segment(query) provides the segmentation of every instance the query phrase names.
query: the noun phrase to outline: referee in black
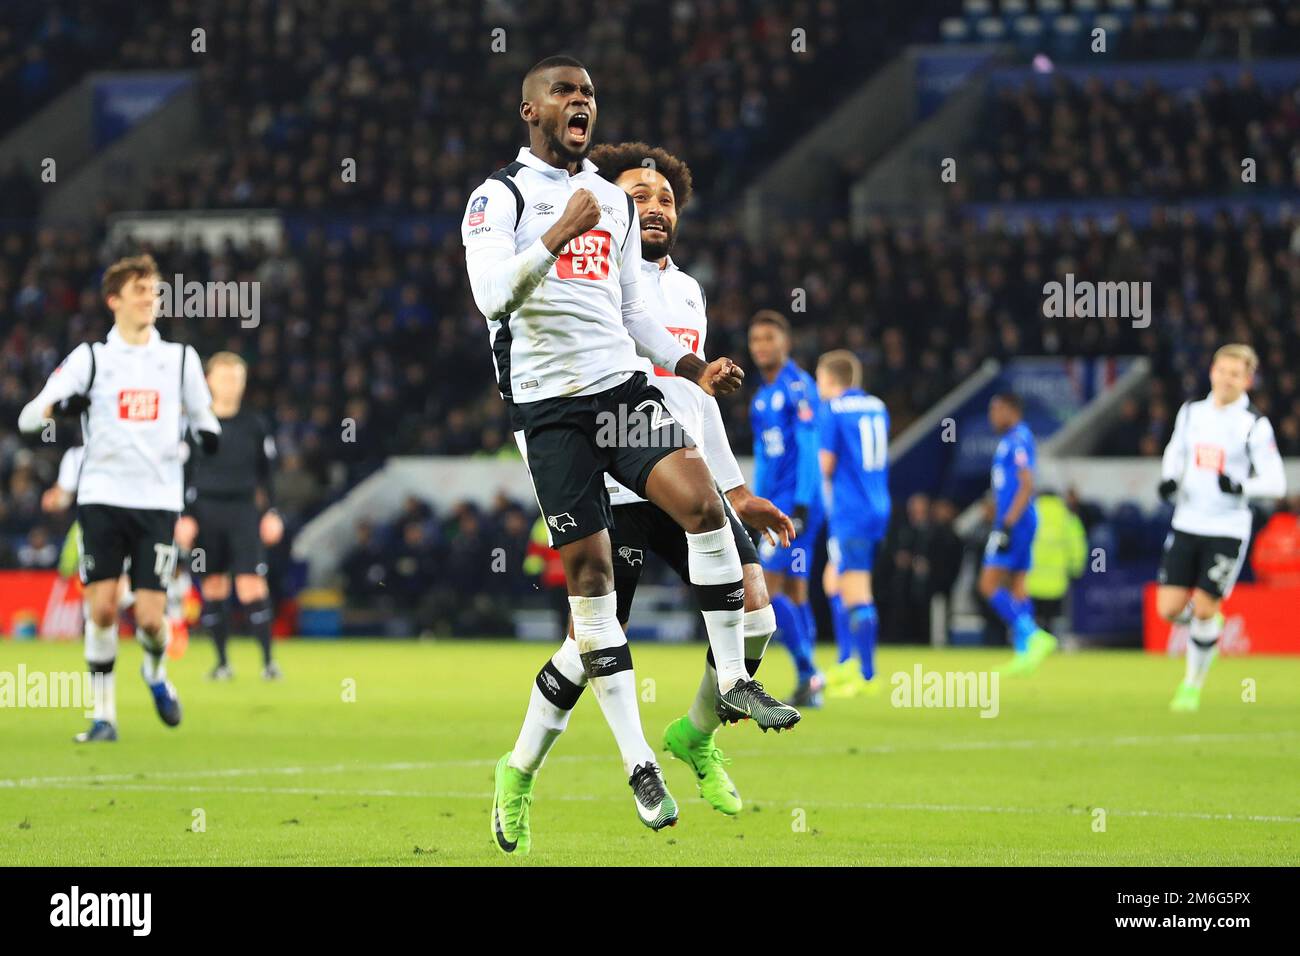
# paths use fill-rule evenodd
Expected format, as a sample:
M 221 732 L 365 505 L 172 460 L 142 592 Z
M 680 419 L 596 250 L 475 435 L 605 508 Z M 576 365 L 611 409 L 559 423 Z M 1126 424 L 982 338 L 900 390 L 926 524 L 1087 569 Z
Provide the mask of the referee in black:
M 276 680 L 283 676 L 272 656 L 271 626 L 274 616 L 267 583 L 266 547 L 274 547 L 283 536 L 283 521 L 270 505 L 272 498 L 272 474 L 276 453 L 273 436 L 261 415 L 241 407 L 247 376 L 245 360 L 231 351 L 214 353 L 206 364 L 206 377 L 213 396 L 212 409 L 222 426 L 223 439 L 215 455 L 206 455 L 192 447 L 185 498 L 187 507 L 176 532 L 179 545 L 192 547 L 191 566 L 201 577 L 203 604 L 201 623 L 213 639 L 219 660 L 209 679 L 228 680 L 235 676 L 227 658 L 231 577 L 237 597 L 247 612 L 248 621 L 263 651 L 263 679 Z M 269 508 L 262 514 L 261 502 Z

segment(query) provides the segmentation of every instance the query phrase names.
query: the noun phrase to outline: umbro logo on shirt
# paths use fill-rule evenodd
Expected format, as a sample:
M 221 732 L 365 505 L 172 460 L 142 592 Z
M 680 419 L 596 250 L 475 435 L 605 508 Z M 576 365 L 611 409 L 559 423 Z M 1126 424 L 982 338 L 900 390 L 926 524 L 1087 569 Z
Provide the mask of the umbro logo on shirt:
M 536 204 L 532 207 L 540 214 L 545 215 L 553 214 L 554 206 L 545 202 Z

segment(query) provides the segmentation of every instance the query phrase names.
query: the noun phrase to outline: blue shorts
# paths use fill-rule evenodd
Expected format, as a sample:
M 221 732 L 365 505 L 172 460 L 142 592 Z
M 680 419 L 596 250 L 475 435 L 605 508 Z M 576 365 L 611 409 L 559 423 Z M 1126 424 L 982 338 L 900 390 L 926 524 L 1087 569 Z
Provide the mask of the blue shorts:
M 984 566 L 1004 569 L 1013 572 L 1027 572 L 1031 567 L 1032 548 L 1037 523 L 1032 508 L 1010 531 L 1010 549 L 1000 553 L 986 546 L 983 558 Z
M 828 541 L 828 556 L 838 573 L 851 572 L 873 572 L 875 555 L 881 536 L 872 529 L 856 526 L 841 526 L 833 523 L 830 529 L 831 536 Z
M 814 547 L 824 521 L 824 513 L 813 513 L 808 517 L 803 534 L 793 540 L 789 548 L 781 548 L 772 544 L 765 534 L 760 540 L 759 549 L 760 562 L 763 570 L 805 579 L 811 574 L 814 561 Z

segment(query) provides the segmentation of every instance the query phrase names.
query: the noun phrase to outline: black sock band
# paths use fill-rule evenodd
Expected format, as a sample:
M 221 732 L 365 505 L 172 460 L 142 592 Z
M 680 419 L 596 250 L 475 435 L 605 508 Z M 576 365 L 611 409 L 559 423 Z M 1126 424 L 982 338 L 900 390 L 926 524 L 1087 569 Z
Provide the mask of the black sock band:
M 711 585 L 691 584 L 701 612 L 743 610 L 745 592 L 743 582 L 738 580 L 732 583 Z
M 630 647 L 626 642 L 617 646 L 592 651 L 581 654 L 582 665 L 589 680 L 597 678 L 610 676 L 619 672 L 632 670 Z
M 1218 642 L 1218 638 L 1211 639 L 1207 641 L 1202 640 L 1189 636 L 1188 640 L 1199 648 L 1207 651 L 1213 649 Z
M 113 672 L 115 664 L 115 658 L 105 662 L 87 662 L 87 669 L 92 674 L 108 674 Z
M 585 687 L 572 682 L 557 669 L 552 661 L 548 660 L 536 677 L 537 686 L 553 705 L 563 710 L 573 710 Z

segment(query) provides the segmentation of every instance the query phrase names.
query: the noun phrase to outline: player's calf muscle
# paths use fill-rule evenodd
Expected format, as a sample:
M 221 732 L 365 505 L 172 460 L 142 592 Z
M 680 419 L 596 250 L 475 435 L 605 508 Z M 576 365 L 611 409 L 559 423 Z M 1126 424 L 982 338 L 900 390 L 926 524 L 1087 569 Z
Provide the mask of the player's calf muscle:
M 1172 620 L 1177 617 L 1186 605 L 1190 593 L 1188 589 L 1168 586 L 1162 586 L 1157 589 L 1156 601 L 1158 615 L 1167 620 Z
M 746 612 L 758 610 L 770 604 L 770 599 L 761 566 L 757 564 L 745 564 L 743 568 L 743 577 L 745 589 L 745 601 L 744 608 Z

